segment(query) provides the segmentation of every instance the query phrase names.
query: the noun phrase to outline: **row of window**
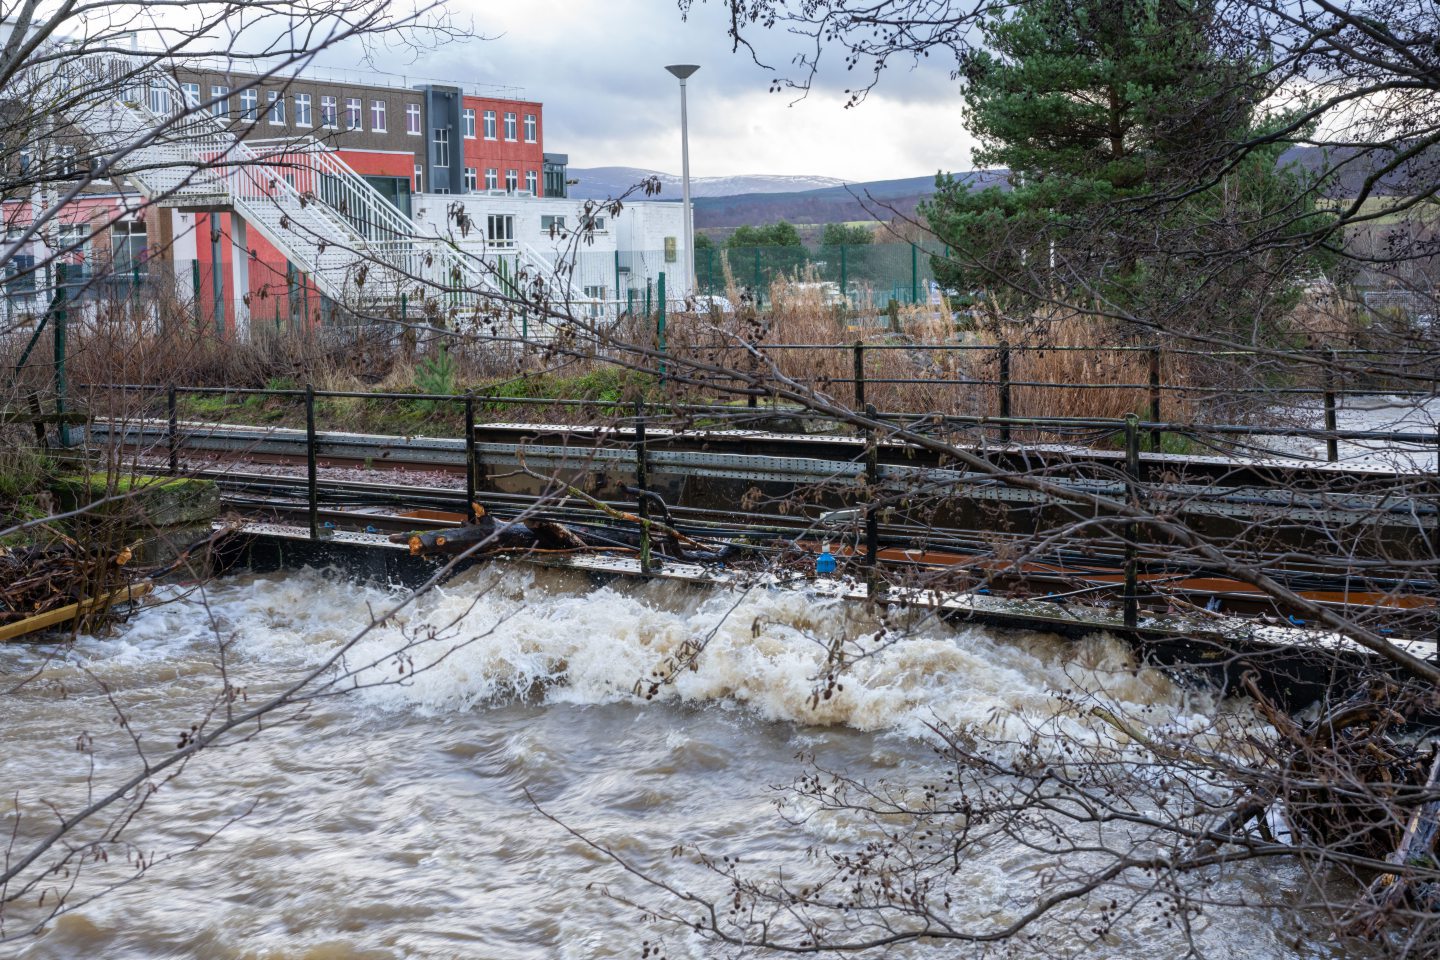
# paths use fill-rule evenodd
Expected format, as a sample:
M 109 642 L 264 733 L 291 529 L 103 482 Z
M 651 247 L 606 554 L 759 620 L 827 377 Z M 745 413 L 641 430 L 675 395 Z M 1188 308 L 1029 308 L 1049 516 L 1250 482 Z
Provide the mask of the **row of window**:
M 53 171 L 46 174 L 61 177 L 68 177 L 78 172 L 76 147 L 69 145 L 59 145 L 52 156 L 46 156 L 47 151 L 42 149 L 41 169 L 48 168 Z M 32 174 L 35 164 L 34 151 L 23 146 L 18 152 L 19 171 L 21 175 Z M 3 153 L 4 144 L 0 144 L 0 153 Z
M 328 129 L 340 129 L 340 105 L 337 96 L 321 95 L 319 106 L 319 126 Z M 270 125 L 286 126 L 287 99 L 277 91 L 267 91 L 266 117 Z M 293 94 L 295 126 L 315 126 L 312 94 Z M 364 102 L 362 98 L 346 98 L 344 104 L 345 130 L 363 131 Z M 258 120 L 260 108 L 259 91 L 247 88 L 239 93 L 240 119 L 254 122 Z M 387 133 L 387 101 L 370 100 L 370 132 Z M 210 96 L 215 103 L 210 111 L 217 115 L 229 115 L 229 86 L 211 85 Z M 417 136 L 422 134 L 421 105 L 409 102 L 405 107 L 406 134 Z M 169 112 L 169 92 L 164 88 L 150 88 L 150 108 L 162 114 Z M 503 113 L 504 140 L 518 142 L 519 118 L 516 112 Z M 485 140 L 497 140 L 497 111 L 485 110 L 482 117 Z M 525 143 L 536 143 L 538 136 L 538 119 L 536 114 L 525 114 L 523 122 Z M 477 138 L 476 110 L 466 108 L 463 112 L 464 138 Z M 201 86 L 191 82 L 181 84 L 187 100 L 193 105 L 201 103 Z
M 464 183 L 466 191 L 475 192 L 479 190 L 479 172 L 476 168 L 466 166 L 464 170 Z M 485 190 L 495 190 L 500 188 L 499 171 L 496 167 L 485 170 L 484 185 Z M 535 195 L 539 195 L 539 177 L 537 171 L 529 170 L 524 173 L 525 189 Z M 507 191 L 513 192 L 519 189 L 519 170 L 510 168 L 505 174 L 504 187 Z M 423 193 L 423 166 L 417 164 L 415 168 L 415 190 Z M 449 164 L 446 162 L 440 162 L 441 167 Z

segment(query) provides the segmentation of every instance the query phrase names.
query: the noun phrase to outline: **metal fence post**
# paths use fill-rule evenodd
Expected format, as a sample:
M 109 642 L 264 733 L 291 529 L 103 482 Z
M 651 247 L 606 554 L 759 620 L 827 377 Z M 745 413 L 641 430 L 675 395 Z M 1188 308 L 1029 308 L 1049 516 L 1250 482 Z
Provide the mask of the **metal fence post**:
M 56 396 L 55 407 L 57 415 L 65 414 L 67 389 L 66 360 L 68 313 L 66 306 L 66 265 L 58 264 L 55 268 L 56 285 L 53 334 L 54 378 Z M 61 447 L 69 447 L 71 438 L 68 423 L 60 415 L 58 425 L 58 433 Z
M 919 302 L 918 254 L 918 246 L 912 242 L 911 247 L 911 304 L 916 306 Z
M 1324 421 L 1327 434 L 1326 442 L 1327 460 L 1332 463 L 1338 461 L 1338 438 L 1334 435 L 1337 428 L 1337 421 L 1334 367 L 1336 356 L 1333 348 L 1327 348 L 1325 352 L 1324 390 Z
M 168 416 L 167 439 L 169 472 L 172 476 L 178 474 L 178 409 L 177 390 L 173 383 L 168 386 L 167 397 L 167 412 Z
M 1007 421 L 1012 416 L 1011 399 L 1010 366 L 1010 344 L 1006 341 L 1001 341 L 998 346 L 998 385 L 999 417 Z M 1011 439 L 1011 428 L 1008 422 L 1003 424 L 1000 429 L 1000 438 L 1002 443 L 1009 443 Z
M 649 523 L 648 480 L 644 402 L 643 398 L 636 400 L 635 427 L 636 478 L 637 500 L 637 512 L 640 522 L 639 560 L 641 574 L 649 574 L 652 570 L 651 541 Z
M 864 362 L 864 342 L 857 340 L 853 346 L 853 368 L 855 407 L 858 411 L 864 409 L 866 405 L 866 396 Z
M 876 568 L 878 560 L 878 518 L 877 503 L 879 487 L 878 434 L 872 427 L 867 432 L 865 479 L 866 485 L 865 534 L 865 554 L 863 560 L 867 590 L 867 600 L 876 600 L 880 592 L 880 582 Z M 873 421 L 878 413 L 873 405 L 867 403 L 864 408 L 865 415 Z
M 467 391 L 464 402 L 466 462 L 466 511 L 467 523 L 474 524 L 478 519 L 475 508 L 475 503 L 477 480 L 474 403 L 473 391 Z
M 761 309 L 763 302 L 763 297 L 761 291 L 761 255 L 759 247 L 754 248 L 754 282 L 755 300 L 756 310 Z
M 1150 408 L 1149 415 L 1152 423 L 1161 423 L 1161 349 L 1158 345 L 1150 349 L 1150 369 L 1149 374 L 1150 396 Z M 1159 429 L 1152 429 L 1151 434 L 1151 446 L 1152 452 L 1160 453 L 1163 443 L 1163 434 Z
M 315 392 L 312 384 L 307 383 L 305 389 L 306 443 L 307 467 L 307 493 L 309 532 L 311 540 L 319 538 L 318 511 L 318 485 L 316 447 L 315 412 Z
M 201 283 L 200 263 L 198 257 L 192 261 L 192 280 L 194 315 L 195 326 L 198 330 L 202 322 Z
M 667 373 L 665 358 L 666 352 L 666 275 L 663 271 L 658 274 L 657 292 L 658 306 L 657 329 L 657 345 L 660 356 L 659 369 L 661 381 L 665 380 Z
M 1137 552 L 1138 525 L 1132 518 L 1124 526 L 1125 548 L 1123 613 L 1125 627 L 1134 629 L 1138 623 L 1138 575 Z M 1132 508 L 1138 507 L 1139 501 L 1140 459 L 1138 417 L 1129 413 L 1125 419 L 1124 435 L 1126 463 L 1127 504 Z

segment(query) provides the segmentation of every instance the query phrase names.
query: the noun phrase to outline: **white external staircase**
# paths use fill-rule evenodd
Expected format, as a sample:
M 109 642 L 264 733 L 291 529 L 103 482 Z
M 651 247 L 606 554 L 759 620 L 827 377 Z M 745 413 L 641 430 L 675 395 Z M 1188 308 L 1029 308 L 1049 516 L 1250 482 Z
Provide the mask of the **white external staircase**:
M 102 175 L 129 180 L 146 198 L 162 206 L 204 210 L 231 210 L 254 228 L 332 300 L 360 311 L 393 304 L 408 292 L 413 302 L 432 297 L 447 307 L 478 308 L 484 299 L 506 293 L 490 271 L 443 239 L 428 236 L 329 149 L 308 137 L 268 143 L 248 142 L 232 134 L 227 123 L 205 111 L 183 108 L 183 90 L 164 70 L 139 57 L 81 57 L 67 62 L 68 79 L 95 91 L 69 118 L 95 143 L 97 156 L 119 158 Z

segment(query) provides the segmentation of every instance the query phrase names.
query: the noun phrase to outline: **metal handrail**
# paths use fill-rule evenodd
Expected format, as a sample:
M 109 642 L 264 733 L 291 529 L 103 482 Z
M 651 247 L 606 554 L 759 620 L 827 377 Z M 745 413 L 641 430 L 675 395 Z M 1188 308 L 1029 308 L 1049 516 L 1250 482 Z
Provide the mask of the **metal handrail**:
M 1353 430 L 1281 426 L 1272 427 L 1243 424 L 1180 422 L 1137 419 L 1133 426 L 1144 432 L 1152 431 L 1243 436 L 1285 436 L 1355 440 L 1379 440 L 1440 446 L 1440 428 L 1432 432 Z M 1006 426 L 1034 428 L 1079 429 L 1113 432 L 1125 430 L 1131 421 L 1123 418 L 1074 417 L 1010 417 L 947 415 L 920 412 L 876 411 L 872 419 L 894 422 L 914 421 L 928 425 L 963 426 L 985 428 Z M 320 398 L 396 401 L 464 402 L 467 398 L 478 403 L 629 408 L 629 401 L 507 396 L 475 393 L 449 394 L 313 390 L 313 397 Z M 231 387 L 190 387 L 165 385 L 100 383 L 79 385 L 75 389 L 143 392 L 206 395 L 261 396 L 305 398 L 308 390 Z M 693 413 L 707 412 L 742 417 L 773 415 L 775 411 L 718 404 L 667 403 L 655 408 Z M 806 416 L 822 420 L 835 418 L 820 412 L 803 411 Z M 599 426 L 608 429 L 627 418 Z

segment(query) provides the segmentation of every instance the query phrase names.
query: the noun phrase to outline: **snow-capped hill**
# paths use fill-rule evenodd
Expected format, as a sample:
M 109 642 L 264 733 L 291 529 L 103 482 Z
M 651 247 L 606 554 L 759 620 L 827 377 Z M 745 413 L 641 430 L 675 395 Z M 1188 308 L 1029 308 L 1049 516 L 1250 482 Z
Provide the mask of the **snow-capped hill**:
M 573 168 L 568 169 L 568 177 L 581 181 L 571 187 L 570 196 L 584 199 L 601 199 L 619 196 L 649 177 L 658 178 L 663 188 L 657 199 L 679 199 L 682 187 L 680 176 L 640 168 L 620 167 Z M 818 176 L 775 175 L 742 175 L 722 177 L 692 177 L 691 185 L 693 197 L 713 197 L 771 193 L 788 193 L 845 185 L 848 181 L 837 178 Z

